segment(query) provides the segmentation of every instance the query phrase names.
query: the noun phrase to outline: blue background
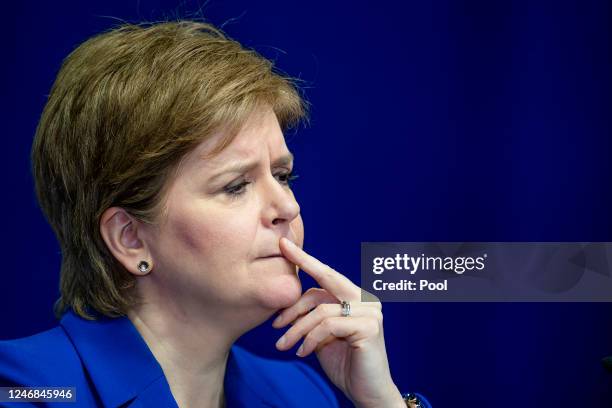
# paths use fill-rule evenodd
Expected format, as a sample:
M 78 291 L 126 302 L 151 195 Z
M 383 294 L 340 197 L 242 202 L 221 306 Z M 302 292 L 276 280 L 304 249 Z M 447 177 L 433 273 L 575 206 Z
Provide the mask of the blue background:
M 204 16 L 238 40 L 275 60 L 279 69 L 306 81 L 305 92 L 313 106 L 311 126 L 287 137 L 297 160 L 296 193 L 306 225 L 306 249 L 359 283 L 360 241 L 612 241 L 611 142 L 612 5 L 605 1 L 378 1 L 374 2 L 342 1 L 194 2 L 105 0 L 82 2 L 14 2 L 4 6 L 1 114 L 3 126 L 1 172 L 4 188 L 1 199 L 3 264 L 0 294 L 0 338 L 22 337 L 55 325 L 51 307 L 58 294 L 59 248 L 36 203 L 29 163 L 30 146 L 45 99 L 63 58 L 86 38 L 123 20 L 133 21 Z M 384 304 L 386 344 L 393 376 L 400 389 L 422 391 L 436 407 L 555 407 L 570 401 L 585 407 L 612 407 L 612 375 L 602 369 L 600 358 L 612 353 L 612 303 L 532 303 L 390 304 Z M 278 353 L 273 346 L 280 334 L 267 323 L 239 340 L 248 348 L 276 358 L 294 358 L 293 353 Z M 306 359 L 316 367 L 315 356 Z

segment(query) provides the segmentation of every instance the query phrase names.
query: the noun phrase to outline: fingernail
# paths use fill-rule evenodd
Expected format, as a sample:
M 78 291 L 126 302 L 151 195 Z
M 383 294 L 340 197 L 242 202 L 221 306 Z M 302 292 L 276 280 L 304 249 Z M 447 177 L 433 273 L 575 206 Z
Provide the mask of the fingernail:
M 302 343 L 298 349 L 296 353 L 296 355 L 301 357 L 304 349 L 304 345 Z
M 286 341 L 284 334 L 281 338 L 280 337 L 276 343 L 276 347 L 278 348 L 282 348 L 286 342 Z
M 287 242 L 290 245 L 288 246 L 296 247 L 295 243 L 290 240 L 291 239 L 285 238 Z
M 280 325 L 281 321 L 283 320 L 283 316 L 282 315 L 278 315 L 280 316 L 276 316 L 278 317 L 273 321 L 272 326 L 276 327 L 276 326 Z

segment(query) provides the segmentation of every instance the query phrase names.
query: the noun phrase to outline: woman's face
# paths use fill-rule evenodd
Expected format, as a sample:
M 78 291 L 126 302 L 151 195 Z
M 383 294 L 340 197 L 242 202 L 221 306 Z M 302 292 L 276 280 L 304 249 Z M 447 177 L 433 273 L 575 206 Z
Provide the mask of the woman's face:
M 166 211 L 158 226 L 145 226 L 145 240 L 153 262 L 153 268 L 149 278 L 154 287 L 154 293 L 169 301 L 183 313 L 189 313 L 194 306 L 200 310 L 248 311 L 274 310 L 292 305 L 301 296 L 301 286 L 295 266 L 280 255 L 279 238 L 287 237 L 301 246 L 303 242 L 303 225 L 298 204 L 287 182 L 293 167 L 292 156 L 286 145 L 276 117 L 271 109 L 264 109 L 253 115 L 231 143 L 217 155 L 204 159 L 220 142 L 221 133 L 205 141 L 185 157 L 167 191 Z

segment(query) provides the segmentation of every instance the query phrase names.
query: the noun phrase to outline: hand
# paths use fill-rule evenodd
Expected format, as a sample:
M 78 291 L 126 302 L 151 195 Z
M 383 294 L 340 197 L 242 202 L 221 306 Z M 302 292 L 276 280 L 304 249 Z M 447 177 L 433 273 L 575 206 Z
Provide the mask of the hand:
M 276 346 L 280 350 L 288 350 L 304 336 L 304 340 L 298 351 L 297 356 L 304 357 L 314 351 L 324 371 L 331 381 L 358 407 L 406 407 L 397 388 L 391 379 L 385 347 L 382 322 L 381 302 L 361 302 L 361 288 L 352 283 L 349 279 L 305 252 L 285 237 L 280 239 L 280 248 L 286 258 L 315 279 L 321 287 L 308 289 L 295 304 L 283 310 L 273 323 L 273 327 L 280 328 L 292 322 L 293 326 L 279 339 Z M 348 317 L 341 316 L 341 301 L 350 301 L 351 313 Z

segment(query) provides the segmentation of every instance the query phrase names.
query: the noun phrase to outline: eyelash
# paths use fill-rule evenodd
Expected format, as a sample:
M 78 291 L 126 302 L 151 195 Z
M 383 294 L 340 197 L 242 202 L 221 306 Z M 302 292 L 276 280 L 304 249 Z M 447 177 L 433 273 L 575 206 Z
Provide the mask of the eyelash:
M 236 185 L 231 185 L 224 187 L 224 193 L 234 198 L 238 197 L 245 193 L 245 187 L 253 182 L 250 181 L 243 181 Z M 281 173 L 276 175 L 275 177 L 281 177 L 284 178 L 278 181 L 282 184 L 291 187 L 292 183 L 299 175 L 293 173 L 293 171 L 289 171 L 291 172 Z

